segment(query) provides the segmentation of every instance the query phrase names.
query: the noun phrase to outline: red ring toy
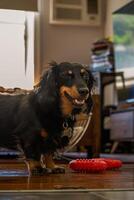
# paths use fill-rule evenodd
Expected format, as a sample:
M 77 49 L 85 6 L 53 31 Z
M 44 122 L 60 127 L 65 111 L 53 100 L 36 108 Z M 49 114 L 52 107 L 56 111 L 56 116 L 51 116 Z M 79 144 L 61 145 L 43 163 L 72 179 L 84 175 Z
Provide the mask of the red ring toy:
M 121 167 L 122 165 L 122 161 L 113 159 L 100 158 L 96 159 L 99 160 L 103 161 L 107 163 L 107 168 L 108 170 L 112 169 L 116 169 Z
M 108 159 L 102 158 L 97 158 L 93 159 L 79 159 L 73 160 L 69 163 L 69 167 L 73 170 L 79 172 L 101 172 L 107 170 L 118 168 L 120 168 L 122 166 L 122 162 L 119 160 Z
M 107 166 L 107 163 L 106 162 L 102 160 L 82 159 L 75 159 L 77 160 L 73 160 L 69 163 L 69 167 L 73 170 L 79 172 L 101 172 L 105 170 L 106 170 Z

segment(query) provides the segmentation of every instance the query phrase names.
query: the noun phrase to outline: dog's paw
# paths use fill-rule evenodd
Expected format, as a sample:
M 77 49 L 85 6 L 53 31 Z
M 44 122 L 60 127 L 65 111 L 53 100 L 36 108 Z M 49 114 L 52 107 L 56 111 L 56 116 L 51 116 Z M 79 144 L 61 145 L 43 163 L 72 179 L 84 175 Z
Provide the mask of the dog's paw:
M 46 168 L 47 172 L 47 173 L 52 174 L 60 174 L 61 172 L 61 174 L 65 173 L 65 168 L 57 166 L 51 169 L 52 168 Z
M 47 169 L 45 169 L 47 168 L 37 167 L 35 168 L 30 171 L 30 174 L 33 176 L 41 176 L 47 173 Z
M 52 173 L 54 174 L 61 173 L 65 173 L 65 168 L 61 167 L 56 167 L 52 169 Z

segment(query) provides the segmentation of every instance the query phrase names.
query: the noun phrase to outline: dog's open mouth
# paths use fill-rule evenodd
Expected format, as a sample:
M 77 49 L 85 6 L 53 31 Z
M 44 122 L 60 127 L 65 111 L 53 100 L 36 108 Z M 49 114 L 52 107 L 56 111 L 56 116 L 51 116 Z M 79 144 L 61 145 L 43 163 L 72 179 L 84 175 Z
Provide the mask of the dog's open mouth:
M 86 98 L 75 98 L 73 97 L 65 91 L 64 93 L 67 99 L 71 102 L 72 102 L 73 105 L 78 106 L 83 106 L 84 105 L 86 100 L 87 100 L 88 96 L 87 94 Z

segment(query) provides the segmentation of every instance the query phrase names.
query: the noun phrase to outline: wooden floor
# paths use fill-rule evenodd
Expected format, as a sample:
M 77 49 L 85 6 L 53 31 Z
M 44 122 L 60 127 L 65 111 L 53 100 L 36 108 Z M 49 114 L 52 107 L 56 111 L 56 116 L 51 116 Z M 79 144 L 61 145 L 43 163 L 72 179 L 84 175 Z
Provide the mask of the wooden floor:
M 134 190 L 134 164 L 124 164 L 122 168 L 119 170 L 114 170 L 108 171 L 101 173 L 93 173 L 89 174 L 75 173 L 68 169 L 68 165 L 66 165 L 67 170 L 65 174 L 49 174 L 41 176 L 33 177 L 28 177 L 28 174 L 27 169 L 24 163 L 13 160 L 0 160 L 0 190 L 55 190 L 68 190 L 77 189 L 82 190 L 86 189 L 93 190 L 99 190 L 103 189 L 112 190 Z

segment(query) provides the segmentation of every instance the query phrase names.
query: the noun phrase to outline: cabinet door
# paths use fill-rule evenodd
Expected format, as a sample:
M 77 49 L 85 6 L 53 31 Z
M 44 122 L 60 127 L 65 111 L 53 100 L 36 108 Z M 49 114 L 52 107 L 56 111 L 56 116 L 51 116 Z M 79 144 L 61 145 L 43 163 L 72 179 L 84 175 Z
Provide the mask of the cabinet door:
M 7 88 L 11 87 L 12 88 L 17 87 L 29 89 L 33 87 L 34 75 L 34 71 L 33 50 L 33 35 L 31 38 L 31 32 L 30 32 L 28 40 L 26 40 L 28 35 L 28 30 L 32 31 L 25 25 L 30 23 L 28 22 L 31 20 L 31 16 L 27 13 L 23 11 L 4 10 L 0 10 L 0 86 L 6 87 Z M 30 26 L 34 26 L 32 24 L 32 22 Z M 30 56 L 30 59 L 27 57 Z M 32 46 L 30 44 L 31 42 Z M 26 30 L 27 27 L 27 32 Z
M 123 112 L 115 113 L 111 115 L 111 139 L 114 140 L 120 140 L 125 141 L 125 140 L 134 138 L 134 126 L 133 122 L 134 118 L 134 113 L 133 111 L 129 111 L 127 112 Z

